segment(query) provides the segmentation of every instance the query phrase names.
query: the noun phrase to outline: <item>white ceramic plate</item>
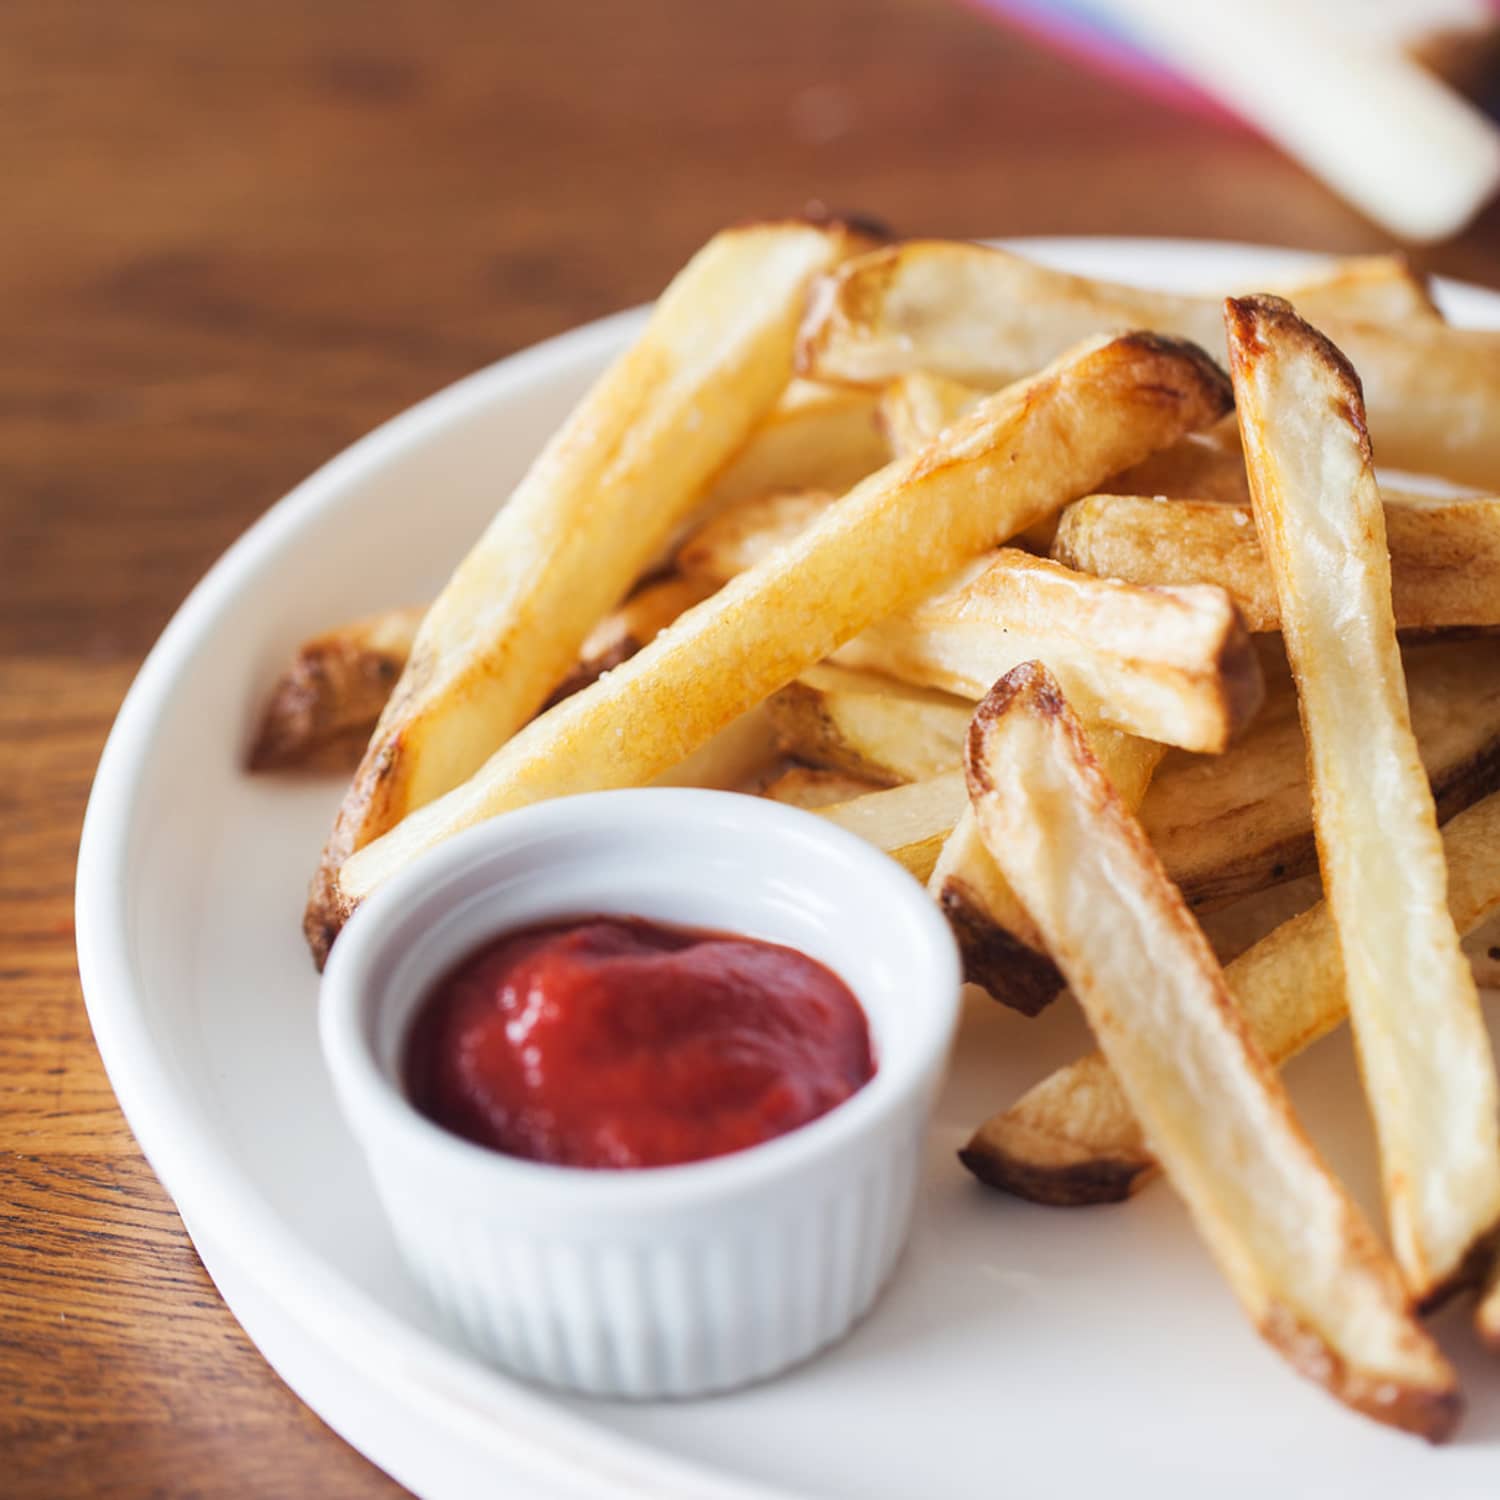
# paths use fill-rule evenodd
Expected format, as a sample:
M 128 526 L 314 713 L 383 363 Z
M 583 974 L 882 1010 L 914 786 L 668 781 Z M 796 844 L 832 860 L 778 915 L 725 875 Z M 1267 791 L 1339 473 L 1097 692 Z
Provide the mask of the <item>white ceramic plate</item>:
M 91 1022 L 122 1107 L 227 1302 L 285 1381 L 356 1447 L 424 1497 L 786 1497 L 1205 1496 L 1484 1497 L 1500 1495 L 1500 1365 L 1485 1362 L 1456 1308 L 1437 1325 L 1464 1378 L 1472 1406 L 1459 1441 L 1441 1452 L 1352 1416 L 1295 1374 L 1249 1331 L 1169 1191 L 1156 1187 L 1133 1204 L 1085 1211 L 1045 1210 L 978 1188 L 953 1158 L 975 1121 L 1086 1044 L 1082 1024 L 1061 1005 L 1031 1023 L 987 1003 L 971 1005 L 950 1086 L 939 1107 L 915 1240 L 886 1297 L 844 1345 L 787 1376 L 747 1392 L 700 1402 L 627 1406 L 560 1398 L 513 1383 L 444 1341 L 397 1258 L 354 1144 L 337 1115 L 315 1042 L 316 981 L 298 929 L 306 879 L 340 793 L 339 783 L 246 777 L 240 767 L 252 721 L 275 671 L 299 638 L 354 614 L 429 596 L 575 398 L 641 323 L 634 312 L 591 325 L 477 374 L 387 424 L 303 483 L 227 553 L 184 604 L 139 674 L 104 753 L 87 817 L 78 877 L 78 949 Z M 1205 290 L 1286 276 L 1306 264 L 1289 253 L 1196 243 L 1091 240 L 1031 243 L 1027 250 L 1076 270 L 1167 287 Z M 1348 1043 L 1336 1037 L 1290 1068 L 1294 1095 L 1319 1143 L 1373 1208 L 1371 1157 Z M 1452 286 L 1444 297 L 1455 319 L 1500 326 L 1500 296 Z

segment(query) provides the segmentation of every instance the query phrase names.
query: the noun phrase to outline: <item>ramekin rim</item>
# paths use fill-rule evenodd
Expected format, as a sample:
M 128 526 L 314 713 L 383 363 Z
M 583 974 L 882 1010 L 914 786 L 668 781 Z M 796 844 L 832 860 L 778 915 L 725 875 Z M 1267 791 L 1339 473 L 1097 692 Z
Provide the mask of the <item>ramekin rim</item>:
M 492 1190 L 503 1189 L 549 1207 L 571 1197 L 580 1210 L 629 1209 L 632 1213 L 723 1199 L 756 1190 L 776 1177 L 807 1169 L 852 1147 L 861 1135 L 874 1136 L 943 1065 L 960 1013 L 961 968 L 949 925 L 918 882 L 887 855 L 842 828 L 803 810 L 743 794 L 699 788 L 630 788 L 553 799 L 487 820 L 426 853 L 374 892 L 351 918 L 332 950 L 318 998 L 322 1052 L 349 1124 L 366 1148 L 375 1141 L 413 1156 L 438 1179 L 461 1177 Z M 923 940 L 911 956 L 925 998 L 913 1001 L 920 1029 L 899 1056 L 882 1056 L 873 1078 L 846 1100 L 813 1121 L 751 1148 L 679 1165 L 622 1170 L 568 1168 L 514 1157 L 462 1139 L 417 1112 L 378 1060 L 360 1022 L 363 985 L 384 923 L 408 902 L 431 894 L 431 885 L 455 882 L 471 867 L 550 822 L 604 832 L 611 817 L 668 818 L 694 815 L 769 823 L 805 840 L 816 840 L 857 865 L 863 878 L 914 922 Z M 737 925 L 726 913 L 725 930 Z

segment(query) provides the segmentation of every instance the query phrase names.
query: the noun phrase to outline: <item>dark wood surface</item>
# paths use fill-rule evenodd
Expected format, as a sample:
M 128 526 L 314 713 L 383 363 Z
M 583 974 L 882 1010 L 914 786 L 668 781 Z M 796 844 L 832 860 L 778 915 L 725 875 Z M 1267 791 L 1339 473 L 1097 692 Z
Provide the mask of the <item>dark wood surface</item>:
M 326 456 L 415 399 L 514 348 L 651 295 L 699 241 L 724 221 L 796 210 L 811 200 L 879 215 L 901 231 L 965 235 L 1102 232 L 1235 238 L 1344 251 L 1381 247 L 1384 238 L 1256 138 L 1223 124 L 1185 119 L 1072 69 L 947 0 L 659 0 L 499 4 L 492 0 L 135 0 L 8 0 L 0 19 L 0 727 L 0 1488 L 8 1496 L 379 1496 L 398 1489 L 323 1428 L 265 1366 L 216 1297 L 170 1204 L 135 1149 L 92 1047 L 78 988 L 71 929 L 73 866 L 85 797 L 103 737 L 138 662 L 192 582 L 265 507 Z M 1500 209 L 1422 262 L 1492 285 L 1500 280 Z

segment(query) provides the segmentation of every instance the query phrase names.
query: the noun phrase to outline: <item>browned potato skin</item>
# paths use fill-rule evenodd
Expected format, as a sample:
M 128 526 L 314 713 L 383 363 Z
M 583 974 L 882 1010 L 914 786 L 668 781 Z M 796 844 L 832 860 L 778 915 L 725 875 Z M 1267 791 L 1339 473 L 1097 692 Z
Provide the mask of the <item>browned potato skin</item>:
M 951 878 L 944 882 L 937 899 L 959 946 L 965 980 L 980 987 L 1009 1008 L 1031 1019 L 1041 1014 L 1066 987 L 1066 982 L 1049 954 L 1033 947 L 997 922 L 961 881 Z M 1003 986 L 994 979 L 1003 975 Z
M 424 607 L 389 611 L 348 624 L 304 642 L 272 690 L 247 764 L 254 772 L 357 764 L 365 742 L 406 662 Z
M 354 770 L 394 685 L 406 663 L 424 607 L 391 611 L 340 627 L 305 642 L 272 690 L 248 765 L 253 772 L 296 770 Z M 591 633 L 575 666 L 548 698 L 545 708 L 578 691 L 630 657 L 687 608 L 713 592 L 707 581 L 669 576 L 646 583 Z

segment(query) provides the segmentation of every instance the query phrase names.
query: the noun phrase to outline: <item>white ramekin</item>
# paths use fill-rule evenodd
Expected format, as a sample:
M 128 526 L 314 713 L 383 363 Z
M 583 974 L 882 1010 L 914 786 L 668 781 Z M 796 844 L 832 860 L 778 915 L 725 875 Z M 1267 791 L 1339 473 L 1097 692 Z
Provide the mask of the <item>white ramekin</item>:
M 837 1341 L 868 1308 L 893 1269 L 909 1229 L 924 1132 L 958 1015 L 960 967 L 948 926 L 919 884 L 876 849 L 813 815 L 761 799 L 704 790 L 646 789 L 563 798 L 490 821 L 438 847 L 376 892 L 349 922 L 333 949 L 320 996 L 322 1046 L 342 1108 L 363 1149 L 404 1258 L 452 1326 L 477 1351 L 524 1377 L 600 1396 L 639 1398 L 702 1395 L 766 1377 Z M 794 947 L 825 963 L 845 980 L 866 1010 L 877 1054 L 877 1075 L 845 1103 L 800 1129 L 743 1152 L 681 1166 L 625 1171 L 570 1170 L 509 1157 L 461 1140 L 416 1113 L 397 1086 L 399 1057 L 412 1011 L 435 979 L 488 938 L 539 920 L 610 912 L 737 932 Z

